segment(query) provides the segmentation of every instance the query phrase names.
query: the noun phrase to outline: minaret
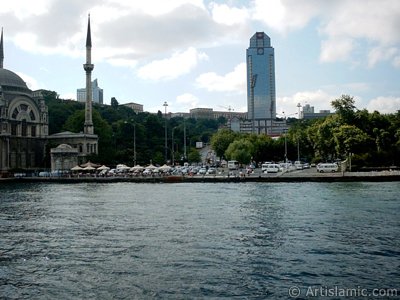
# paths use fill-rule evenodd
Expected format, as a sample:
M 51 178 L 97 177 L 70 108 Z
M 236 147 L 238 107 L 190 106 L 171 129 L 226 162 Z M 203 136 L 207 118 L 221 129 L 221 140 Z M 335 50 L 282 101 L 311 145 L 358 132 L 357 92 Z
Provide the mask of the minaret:
M 0 68 L 3 69 L 4 54 L 3 39 L 3 27 L 1 30 L 0 46 Z
M 85 113 L 84 134 L 94 134 L 94 129 L 92 119 L 92 94 L 91 77 L 91 73 L 95 66 L 91 62 L 91 49 L 92 45 L 91 41 L 90 20 L 90 14 L 88 17 L 87 38 L 86 41 L 86 63 L 82 66 L 86 72 L 86 96 Z

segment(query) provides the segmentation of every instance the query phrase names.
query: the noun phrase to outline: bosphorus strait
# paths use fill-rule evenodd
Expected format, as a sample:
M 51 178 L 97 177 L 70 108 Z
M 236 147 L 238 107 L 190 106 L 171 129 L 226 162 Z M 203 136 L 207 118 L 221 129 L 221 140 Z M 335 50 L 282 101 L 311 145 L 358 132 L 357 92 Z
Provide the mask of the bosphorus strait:
M 400 220 L 398 216 L 400 205 L 400 187 L 398 182 L 272 183 L 178 183 L 174 184 L 123 183 L 4 183 L 0 187 L 0 299 L 177 299 L 215 298 L 236 299 L 277 299 L 321 297 L 348 288 L 359 292 L 356 298 L 373 298 L 372 291 L 377 290 L 389 297 L 399 295 L 400 259 Z

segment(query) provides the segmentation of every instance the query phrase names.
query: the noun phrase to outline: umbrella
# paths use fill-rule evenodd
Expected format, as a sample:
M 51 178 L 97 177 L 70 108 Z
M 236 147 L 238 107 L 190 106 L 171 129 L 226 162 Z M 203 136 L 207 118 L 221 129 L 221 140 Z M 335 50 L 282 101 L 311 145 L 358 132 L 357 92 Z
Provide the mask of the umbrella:
M 97 168 L 97 170 L 101 171 L 104 170 L 109 170 L 110 168 L 104 165 L 102 165 L 102 166 Z
M 157 168 L 157 167 L 151 164 L 150 165 L 146 167 L 146 169 L 153 170 Z
M 81 165 L 81 167 L 85 168 L 89 166 L 95 168 L 99 167 L 100 165 L 93 163 L 90 161 L 89 161 L 86 163 Z
M 71 168 L 71 171 L 79 171 L 84 169 L 78 165 L 74 166 L 76 167 Z
M 139 165 L 137 165 L 135 166 L 131 168 L 130 167 L 130 171 L 140 171 L 144 169 L 145 168 Z
M 83 168 L 83 170 L 88 171 L 96 170 L 95 169 L 95 168 L 91 166 L 86 166 L 88 167 Z
M 165 164 L 159 168 L 161 171 L 166 172 L 170 170 L 171 168 L 171 167 Z

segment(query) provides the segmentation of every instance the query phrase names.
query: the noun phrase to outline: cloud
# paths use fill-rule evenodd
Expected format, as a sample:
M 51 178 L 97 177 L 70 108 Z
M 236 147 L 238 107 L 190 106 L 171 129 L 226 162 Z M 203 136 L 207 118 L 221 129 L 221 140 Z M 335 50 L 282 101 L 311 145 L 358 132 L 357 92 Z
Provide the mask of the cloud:
M 394 47 L 376 47 L 372 49 L 371 49 L 368 54 L 368 67 L 372 68 L 373 67 L 378 63 L 381 61 L 394 61 L 392 62 L 395 67 L 399 67 L 396 61 L 400 55 L 400 52 L 398 48 Z
M 48 12 L 50 5 L 52 1 L 50 0 L 38 0 L 34 1 L 28 0 L 16 0 L 12 1 L 2 1 L 0 8 L 0 15 L 11 13 L 20 20 L 23 20 L 29 17 L 42 15 Z
M 228 5 L 224 4 L 211 3 L 210 8 L 212 13 L 212 17 L 215 22 L 231 26 L 237 24 L 244 23 L 248 20 L 249 16 L 249 14 L 248 9 L 244 8 L 229 7 Z
M 342 38 L 340 39 L 331 39 L 323 41 L 322 42 L 321 46 L 320 61 L 325 62 L 345 61 L 349 59 L 351 51 L 354 49 L 354 40 L 347 38 Z
M 179 111 L 189 111 L 190 109 L 198 107 L 199 101 L 199 99 L 194 95 L 189 93 L 185 93 L 176 97 L 176 100 L 174 105 L 176 105 L 176 107 L 179 107 Z
M 374 65 L 377 61 L 390 59 L 387 55 L 379 51 L 369 49 L 376 47 L 383 47 L 388 49 L 400 42 L 400 34 L 398 30 L 400 23 L 399 17 L 400 13 L 400 7 L 397 0 L 383 0 L 378 2 L 373 0 L 355 0 L 353 1 L 335 1 L 335 4 L 331 6 L 329 13 L 325 13 L 321 12 L 320 16 L 322 20 L 319 31 L 322 37 L 325 38 L 322 42 L 321 61 L 330 62 L 340 60 L 354 60 L 356 53 L 358 57 L 365 50 L 369 60 L 369 66 Z M 338 48 L 339 53 L 336 52 Z
M 170 0 L 166 1 L 154 0 L 139 1 L 125 0 L 106 0 L 105 2 L 112 6 L 120 6 L 124 11 L 137 12 L 153 16 L 158 16 L 162 15 L 167 14 L 184 5 L 189 5 L 197 7 L 204 9 L 204 5 L 202 0 Z
M 152 62 L 142 67 L 138 71 L 138 76 L 143 79 L 156 80 L 167 80 L 174 79 L 182 75 L 189 73 L 192 69 L 196 67 L 199 61 L 204 60 L 208 58 L 206 54 L 198 51 L 195 48 L 191 47 L 183 52 L 176 52 L 169 58 Z
M 202 74 L 196 78 L 197 87 L 205 89 L 211 92 L 215 91 L 220 92 L 227 92 L 246 93 L 246 63 L 241 63 L 235 67 L 234 71 L 221 76 L 214 72 L 210 72 Z
M 323 90 L 319 89 L 314 91 L 301 91 L 289 96 L 278 97 L 277 102 L 277 115 L 284 115 L 294 117 L 298 117 L 298 103 L 302 106 L 309 104 L 310 106 L 314 106 L 314 111 L 319 113 L 319 110 L 331 110 L 330 102 L 339 96 L 335 95 L 332 95 Z
M 400 111 L 400 97 L 391 97 L 393 96 L 387 97 L 382 96 L 376 98 L 369 101 L 367 105 L 367 109 L 369 112 L 378 111 L 381 113 L 396 113 L 399 109 Z
M 387 55 L 386 50 L 399 52 L 400 32 L 400 6 L 397 0 L 354 0 L 350 1 L 342 0 L 330 1 L 308 0 L 255 0 L 250 10 L 252 18 L 281 33 L 300 30 L 313 21 L 317 24 L 319 33 L 322 39 L 320 58 L 321 62 L 352 61 L 356 59 L 368 59 L 368 66 L 372 67 L 379 61 L 391 61 L 394 66 L 398 66 L 398 55 Z M 377 47 L 386 51 L 376 51 Z
M 250 8 L 253 18 L 265 24 L 269 27 L 280 32 L 284 32 L 301 29 L 307 25 L 313 17 L 320 13 L 319 8 L 321 5 L 321 1 L 315 0 L 272 0 L 268 1 L 262 0 L 255 0 L 253 7 Z
M 39 89 L 41 85 L 32 77 L 23 73 L 19 72 L 16 72 L 25 82 L 30 90 L 35 90 Z

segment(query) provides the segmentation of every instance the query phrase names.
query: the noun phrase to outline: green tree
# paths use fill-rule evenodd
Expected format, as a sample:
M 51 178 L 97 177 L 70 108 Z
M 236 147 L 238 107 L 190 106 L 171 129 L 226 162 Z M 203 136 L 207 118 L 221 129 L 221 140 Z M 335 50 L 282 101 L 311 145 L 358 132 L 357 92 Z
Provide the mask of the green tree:
M 194 148 L 191 148 L 188 154 L 188 161 L 191 163 L 197 163 L 201 162 L 201 156 L 198 150 Z
M 324 119 L 319 120 L 307 129 L 307 136 L 309 140 L 314 151 L 314 156 L 319 160 L 333 160 L 336 156 L 335 142 L 333 134 L 334 130 L 340 126 L 340 121 L 338 115 L 332 115 L 334 116 L 329 116 Z
M 245 139 L 240 139 L 234 141 L 230 144 L 225 152 L 225 156 L 226 156 L 228 160 L 236 160 L 241 164 L 246 164 L 250 163 L 252 156 L 253 150 L 253 146 L 249 140 Z
M 342 122 L 346 124 L 353 124 L 355 117 L 355 112 L 356 108 L 354 104 L 355 104 L 355 101 L 353 97 L 348 95 L 342 95 L 340 98 L 336 99 L 331 102 L 331 105 L 339 116 Z
M 111 100 L 111 107 L 115 109 L 118 108 L 119 104 L 119 103 L 115 97 L 112 97 Z
M 346 157 L 351 153 L 359 153 L 362 147 L 367 141 L 369 137 L 360 129 L 353 125 L 343 125 L 334 130 L 334 134 L 335 148 L 339 156 Z
M 215 152 L 218 157 L 222 158 L 224 155 L 230 144 L 234 141 L 237 136 L 234 132 L 229 129 L 220 129 L 212 136 L 211 141 L 211 146 L 212 148 Z
M 98 150 L 99 154 L 97 159 L 105 163 L 110 163 L 114 156 L 112 138 L 112 129 L 110 125 L 103 119 L 97 110 L 93 110 L 92 114 L 92 118 L 94 127 L 94 133 L 98 135 L 99 139 Z M 79 110 L 69 117 L 62 128 L 69 131 L 78 133 L 83 131 L 83 126 L 85 118 L 85 110 Z

